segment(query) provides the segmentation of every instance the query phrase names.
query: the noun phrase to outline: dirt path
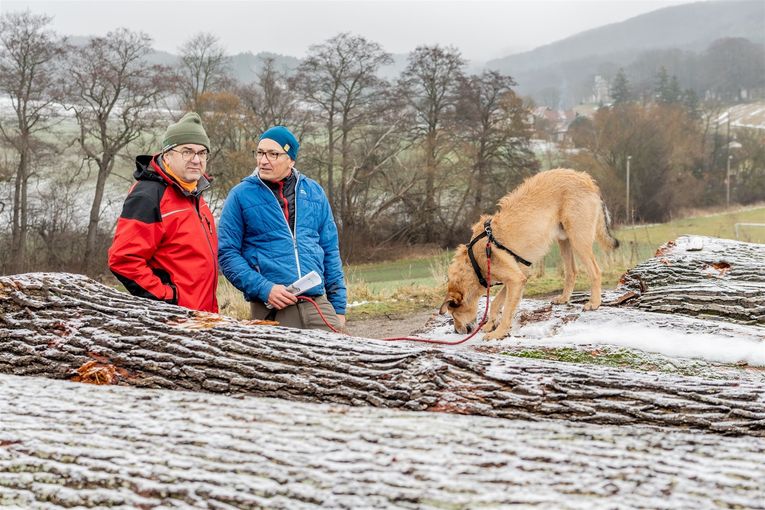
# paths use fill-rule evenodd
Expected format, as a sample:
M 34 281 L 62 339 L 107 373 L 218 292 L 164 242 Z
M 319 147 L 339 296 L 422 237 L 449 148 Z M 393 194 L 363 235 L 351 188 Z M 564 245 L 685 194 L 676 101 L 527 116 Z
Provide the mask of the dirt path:
M 372 319 L 350 320 L 347 324 L 348 333 L 354 336 L 379 339 L 388 337 L 405 336 L 410 334 L 416 330 L 422 328 L 426 323 L 437 311 L 435 309 L 415 312 L 410 314 L 392 314 Z

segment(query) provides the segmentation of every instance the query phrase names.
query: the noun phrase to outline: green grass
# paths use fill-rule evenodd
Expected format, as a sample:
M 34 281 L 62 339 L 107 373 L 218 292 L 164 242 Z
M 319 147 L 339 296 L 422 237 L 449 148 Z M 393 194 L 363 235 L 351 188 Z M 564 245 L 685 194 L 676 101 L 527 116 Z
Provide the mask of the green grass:
M 646 361 L 644 357 L 633 351 L 626 349 L 621 349 L 613 350 L 608 348 L 585 350 L 569 347 L 562 347 L 558 348 L 549 348 L 527 349 L 516 352 L 505 352 L 502 354 L 518 357 L 559 361 L 575 363 L 605 365 L 605 366 L 639 368 L 644 367 Z M 650 370 L 656 370 L 653 366 Z
M 735 239 L 735 223 L 765 223 L 765 207 L 756 207 L 729 212 L 701 215 L 677 220 L 662 224 L 629 227 L 625 227 L 618 230 L 618 234 L 626 240 L 634 239 L 644 243 L 658 245 L 684 234 L 700 235 L 731 239 Z M 765 243 L 765 227 L 742 227 L 740 231 L 741 236 L 740 240 L 746 242 Z
M 398 260 L 379 263 L 371 263 L 346 266 L 345 270 L 348 280 L 353 283 L 365 283 L 372 292 L 380 292 L 391 291 L 406 286 L 418 286 L 433 287 L 438 285 L 441 278 L 445 281 L 446 269 L 454 251 L 447 250 L 439 254 L 422 257 L 412 257 Z
M 384 314 L 408 305 L 413 309 L 438 306 L 446 278 L 446 271 L 453 252 L 445 251 L 435 255 L 401 259 L 396 261 L 346 266 L 346 274 L 350 284 L 349 301 L 368 301 L 369 303 L 349 311 L 350 316 Z M 629 226 L 616 229 L 615 234 L 621 243 L 620 248 L 605 256 L 595 247 L 603 274 L 603 288 L 614 288 L 623 273 L 629 269 L 653 256 L 659 246 L 682 235 L 699 235 L 735 239 L 735 223 L 765 223 L 765 206 L 734 211 L 700 215 L 681 219 L 662 224 Z M 554 245 L 542 264 L 537 266 L 525 289 L 524 295 L 529 297 L 550 295 L 559 291 L 562 286 L 562 270 L 557 245 Z M 765 227 L 742 227 L 740 231 L 741 241 L 760 243 L 765 243 Z M 586 274 L 580 274 L 577 279 L 576 290 L 586 290 L 589 285 Z M 408 302 L 408 294 L 419 296 L 412 302 Z
M 700 376 L 716 379 L 738 379 L 743 376 L 757 380 L 765 380 L 765 375 L 760 371 L 753 371 L 744 366 L 714 363 L 697 359 L 675 358 L 661 354 L 644 352 L 634 349 L 604 345 L 580 345 L 571 347 L 512 347 L 501 353 L 506 356 L 554 361 L 621 368 L 646 372 L 660 372 L 688 376 Z
M 722 371 L 714 364 L 700 360 L 672 358 L 664 355 L 648 353 L 627 348 L 622 348 L 607 346 L 578 346 L 574 347 L 552 347 L 520 348 L 502 352 L 502 355 L 526 358 L 622 368 L 633 370 L 652 372 L 661 372 L 687 376 L 700 376 L 723 379 L 740 376 L 741 367 L 728 365 L 728 370 Z

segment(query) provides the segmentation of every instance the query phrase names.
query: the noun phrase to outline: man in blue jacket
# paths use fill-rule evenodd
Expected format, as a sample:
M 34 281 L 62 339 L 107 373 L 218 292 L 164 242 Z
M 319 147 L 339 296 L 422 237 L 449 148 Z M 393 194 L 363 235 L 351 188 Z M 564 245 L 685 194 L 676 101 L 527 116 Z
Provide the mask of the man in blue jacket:
M 292 132 L 283 126 L 276 126 L 261 134 L 256 152 L 257 170 L 232 189 L 225 202 L 218 228 L 220 267 L 226 278 L 243 293 L 246 300 L 250 302 L 253 319 L 274 319 L 284 326 L 300 328 L 329 329 L 311 303 L 297 299 L 286 287 L 313 270 L 320 275 L 323 283 L 305 292 L 319 305 L 324 316 L 337 330 L 345 325 L 346 291 L 338 242 L 338 233 L 327 197 L 319 184 L 298 172 L 294 167 L 300 145 Z

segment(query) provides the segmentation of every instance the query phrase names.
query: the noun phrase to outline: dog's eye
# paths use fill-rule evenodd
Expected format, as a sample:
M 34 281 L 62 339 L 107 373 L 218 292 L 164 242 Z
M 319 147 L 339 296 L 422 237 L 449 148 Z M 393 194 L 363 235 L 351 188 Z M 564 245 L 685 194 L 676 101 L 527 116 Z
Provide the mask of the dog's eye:
M 450 300 L 448 304 L 449 307 L 452 308 L 458 308 L 461 304 L 461 302 L 457 302 L 453 300 Z

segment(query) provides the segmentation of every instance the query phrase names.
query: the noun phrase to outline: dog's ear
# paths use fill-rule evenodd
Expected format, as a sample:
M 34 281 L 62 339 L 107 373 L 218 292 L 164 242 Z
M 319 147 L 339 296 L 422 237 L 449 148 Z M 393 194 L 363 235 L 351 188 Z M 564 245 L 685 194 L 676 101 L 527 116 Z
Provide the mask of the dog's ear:
M 442 304 L 439 310 L 439 314 L 444 315 L 448 309 L 453 309 L 457 308 L 461 305 L 462 301 L 462 295 L 457 293 L 450 293 Z

